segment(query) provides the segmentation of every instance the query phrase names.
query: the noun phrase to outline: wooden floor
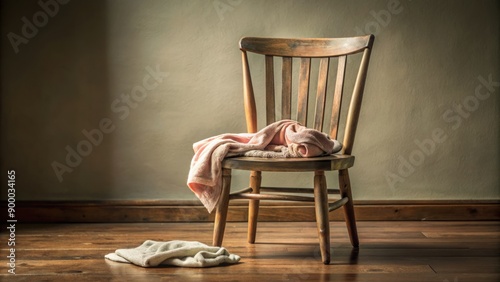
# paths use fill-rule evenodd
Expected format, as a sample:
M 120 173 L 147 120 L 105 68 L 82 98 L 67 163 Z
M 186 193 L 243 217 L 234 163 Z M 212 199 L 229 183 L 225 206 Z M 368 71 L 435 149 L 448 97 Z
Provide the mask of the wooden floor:
M 259 223 L 257 243 L 252 245 L 246 243 L 246 223 L 228 223 L 224 245 L 230 252 L 242 256 L 239 264 L 219 267 L 195 269 L 174 267 L 146 268 L 104 260 L 104 255 L 120 248 L 132 248 L 149 239 L 162 241 L 179 240 L 192 240 L 210 244 L 213 224 L 209 223 L 74 224 L 52 225 L 45 224 L 33 225 L 17 224 L 15 232 L 16 248 L 16 276 L 8 273 L 7 244 L 9 235 L 2 228 L 0 260 L 4 260 L 0 281 L 261 281 L 437 281 L 441 282 L 490 281 L 500 281 L 499 253 L 500 247 L 500 222 L 358 222 L 361 245 L 359 250 L 351 248 L 343 222 L 332 222 L 332 263 L 324 266 L 320 261 L 316 227 L 313 222 L 295 223 Z

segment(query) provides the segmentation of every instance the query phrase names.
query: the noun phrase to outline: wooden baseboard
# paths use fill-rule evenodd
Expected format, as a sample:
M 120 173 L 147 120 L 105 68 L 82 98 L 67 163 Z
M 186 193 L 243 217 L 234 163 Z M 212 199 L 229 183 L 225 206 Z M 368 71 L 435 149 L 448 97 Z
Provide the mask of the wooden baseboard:
M 116 223 L 151 222 L 200 222 L 213 221 L 215 213 L 209 214 L 199 202 L 187 201 L 163 201 L 146 200 L 142 201 L 26 201 L 16 202 L 15 217 L 19 223 Z M 500 201 L 361 201 L 355 202 L 355 207 L 357 220 L 366 221 L 417 220 L 500 220 Z M 259 221 L 315 221 L 314 207 L 310 204 L 282 202 L 263 202 L 259 212 Z M 245 202 L 233 201 L 229 209 L 228 221 L 247 221 L 247 206 Z M 343 220 L 343 212 L 339 210 L 330 213 L 330 220 Z M 7 211 L 6 203 L 3 201 L 1 210 Z

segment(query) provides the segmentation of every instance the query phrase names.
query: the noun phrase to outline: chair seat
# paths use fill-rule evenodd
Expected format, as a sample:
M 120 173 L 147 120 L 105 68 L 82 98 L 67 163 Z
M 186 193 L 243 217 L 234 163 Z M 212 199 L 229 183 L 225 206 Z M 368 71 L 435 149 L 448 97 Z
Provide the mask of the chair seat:
M 302 171 L 326 171 L 347 169 L 353 166 L 355 157 L 351 155 L 334 154 L 327 156 L 308 158 L 270 158 L 248 157 L 230 157 L 223 160 L 222 167 L 228 169 L 250 170 L 257 171 L 272 171 L 279 172 Z

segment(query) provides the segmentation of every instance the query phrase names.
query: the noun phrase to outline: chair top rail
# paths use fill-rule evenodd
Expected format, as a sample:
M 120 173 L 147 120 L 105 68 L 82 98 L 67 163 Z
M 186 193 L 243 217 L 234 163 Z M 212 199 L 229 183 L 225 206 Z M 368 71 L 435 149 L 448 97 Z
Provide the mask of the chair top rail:
M 374 39 L 373 35 L 344 38 L 303 38 L 299 39 L 293 38 L 271 38 L 249 37 L 245 37 L 240 40 L 240 50 L 266 55 L 290 57 L 332 57 L 353 54 L 363 51 L 366 48 L 371 48 Z

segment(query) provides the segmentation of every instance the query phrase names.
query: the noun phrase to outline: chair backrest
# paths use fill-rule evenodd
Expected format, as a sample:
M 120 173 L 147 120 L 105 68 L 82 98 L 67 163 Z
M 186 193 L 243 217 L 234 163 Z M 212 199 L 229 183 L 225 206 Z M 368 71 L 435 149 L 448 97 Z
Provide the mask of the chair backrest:
M 281 58 L 281 105 L 280 119 L 293 119 L 306 126 L 328 133 L 332 138 L 337 139 L 340 123 L 340 116 L 346 76 L 347 57 L 357 53 L 363 53 L 361 59 L 355 80 L 351 97 L 348 107 L 343 136 L 343 154 L 351 154 L 358 121 L 370 54 L 374 39 L 373 35 L 345 38 L 315 38 L 297 39 L 245 37 L 240 40 L 240 48 L 242 52 L 244 97 L 245 114 L 248 132 L 252 133 L 257 131 L 257 110 L 247 52 L 265 55 L 265 88 L 266 120 L 267 125 L 277 121 L 275 83 L 280 80 L 279 76 L 275 78 L 275 61 L 275 57 Z M 317 73 L 317 80 L 316 95 L 314 105 L 309 105 L 310 94 L 311 65 L 319 59 L 319 69 Z M 293 62 L 300 63 L 298 70 L 298 79 L 294 96 L 292 97 L 293 86 L 292 81 L 293 76 L 292 68 Z M 333 62 L 332 58 L 336 58 L 337 70 L 335 78 L 329 79 L 330 66 Z M 312 124 L 308 124 L 308 113 L 314 106 L 314 112 Z M 325 114 L 328 100 L 331 104 L 331 113 L 329 117 Z M 292 101 L 296 101 L 296 116 L 292 116 Z M 323 129 L 323 125 L 328 118 L 330 126 L 328 131 Z M 329 92 L 329 80 L 335 80 L 333 90 Z M 331 92 L 333 98 L 327 99 Z

